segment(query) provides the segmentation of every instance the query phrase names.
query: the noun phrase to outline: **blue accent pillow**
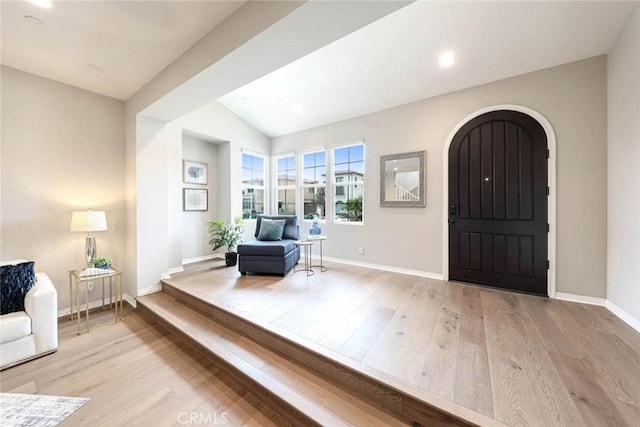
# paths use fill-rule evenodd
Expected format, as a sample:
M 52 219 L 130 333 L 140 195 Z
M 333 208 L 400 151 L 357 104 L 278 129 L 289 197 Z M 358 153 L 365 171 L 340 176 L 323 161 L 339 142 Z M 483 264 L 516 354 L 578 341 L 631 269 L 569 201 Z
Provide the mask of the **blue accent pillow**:
M 34 262 L 25 262 L 14 265 L 10 265 L 0 266 L 0 315 L 16 312 L 24 311 L 24 300 L 27 293 L 33 286 L 36 280 L 34 266 Z
M 259 233 L 257 239 L 261 241 L 275 241 L 282 240 L 285 224 L 286 221 L 283 219 L 281 220 L 267 219 L 262 218 Z

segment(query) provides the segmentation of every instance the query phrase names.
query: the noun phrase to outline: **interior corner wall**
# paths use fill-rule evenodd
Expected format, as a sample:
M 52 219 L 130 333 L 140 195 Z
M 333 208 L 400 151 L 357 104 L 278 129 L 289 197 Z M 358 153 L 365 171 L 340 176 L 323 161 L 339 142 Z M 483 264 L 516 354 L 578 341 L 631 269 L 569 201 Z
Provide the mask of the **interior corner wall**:
M 208 193 L 208 211 L 182 211 L 182 256 L 183 260 L 202 258 L 212 253 L 211 248 L 208 243 L 209 239 L 207 228 L 208 222 L 218 219 L 218 188 L 220 187 L 218 177 L 218 145 L 214 143 L 205 141 L 183 134 L 182 145 L 182 159 L 200 162 L 207 164 L 207 184 L 203 185 L 182 183 L 182 188 L 206 189 Z
M 138 157 L 148 155 L 139 151 L 139 144 L 137 140 L 139 120 L 148 120 L 139 117 L 140 113 L 164 98 L 177 88 L 201 74 L 203 70 L 225 57 L 303 4 L 305 2 L 247 2 L 150 81 L 125 103 L 125 157 L 126 256 L 124 270 L 125 285 L 129 294 L 135 296 L 153 283 L 156 274 L 148 271 L 149 266 L 140 260 L 140 251 L 146 253 L 154 250 L 154 236 L 147 236 L 149 240 L 139 241 L 143 234 L 137 228 L 148 219 L 137 210 L 140 206 L 139 197 L 146 198 L 140 193 L 147 190 L 138 186 L 140 175 L 145 172 L 138 169 L 141 163 L 147 164 L 147 160 Z M 195 91 L 181 100 L 170 98 L 186 110 L 193 107 L 194 99 L 204 95 L 202 90 Z M 164 261 L 155 272 L 166 272 L 167 265 Z
M 69 228 L 72 211 L 90 209 L 106 211 L 108 230 L 95 233 L 99 255 L 112 257 L 116 268 L 122 268 L 125 261 L 125 186 L 124 181 L 125 163 L 124 102 L 10 68 L 2 66 L 2 115 L 1 197 L 0 202 L 2 238 L 1 254 L 4 259 L 24 258 L 36 261 L 36 270 L 46 272 L 56 287 L 58 296 L 58 309 L 63 310 L 70 306 L 68 270 L 87 266 L 84 254 L 86 233 L 70 233 Z M 98 299 L 98 292 L 89 298 Z
M 219 154 L 222 163 L 220 171 L 218 201 L 220 205 L 218 212 L 221 219 L 229 220 L 242 215 L 242 192 L 241 183 L 242 151 L 246 150 L 268 156 L 270 148 L 269 138 L 225 107 L 217 102 L 211 102 L 174 121 L 178 126 L 202 135 L 207 135 L 220 140 L 229 141 L 229 143 L 221 145 Z
M 308 130 L 273 138 L 271 142 L 272 154 L 295 152 L 300 153 L 307 149 L 338 144 L 358 138 L 365 138 L 365 166 L 364 225 L 323 224 L 323 233 L 334 237 L 325 241 L 325 254 L 338 258 L 427 272 L 435 275 L 442 274 L 443 186 L 443 150 L 448 135 L 459 122 L 472 113 L 492 105 L 511 104 L 525 106 L 545 116 L 554 128 L 557 141 L 557 292 L 602 298 L 606 296 L 606 128 L 606 56 L 600 56 L 471 88 Z M 379 156 L 420 150 L 426 150 L 426 208 L 401 208 L 379 207 Z M 364 255 L 358 255 L 358 247 L 364 247 Z
M 231 160 L 231 144 L 228 142 L 218 146 L 218 171 L 217 175 L 219 184 L 217 192 L 217 201 L 218 205 L 217 210 L 217 219 L 228 218 L 233 218 L 231 197 L 232 193 L 230 185 L 232 165 Z M 226 185 L 222 183 L 227 183 Z
M 137 220 L 137 294 L 144 294 L 159 289 L 161 275 L 171 269 L 182 265 L 181 228 L 180 204 L 181 194 L 180 184 L 181 180 L 181 149 L 182 133 L 181 128 L 173 124 L 142 117 L 137 120 L 137 155 L 136 160 L 137 180 L 136 184 L 137 192 L 136 204 Z
M 640 7 L 637 8 L 608 56 L 608 222 L 607 245 L 608 256 L 607 271 L 607 300 L 635 319 L 636 325 L 640 325 L 640 190 L 640 179 L 638 174 L 640 170 Z

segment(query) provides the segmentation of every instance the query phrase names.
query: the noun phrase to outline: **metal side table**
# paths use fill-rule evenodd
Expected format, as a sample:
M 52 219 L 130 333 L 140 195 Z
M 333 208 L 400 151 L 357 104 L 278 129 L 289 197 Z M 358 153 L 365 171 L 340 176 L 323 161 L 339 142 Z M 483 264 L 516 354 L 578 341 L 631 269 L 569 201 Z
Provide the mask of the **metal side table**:
M 315 243 L 312 241 L 295 241 L 294 244 L 304 250 L 304 269 L 296 269 L 296 264 L 294 264 L 294 273 L 301 271 L 306 271 L 308 277 L 314 274 L 314 272 L 311 268 L 311 246 Z
M 318 241 L 320 249 L 319 248 L 320 254 L 320 264 L 318 265 L 312 265 L 309 267 L 316 267 L 320 268 L 320 271 L 323 272 L 327 271 L 327 267 L 323 265 L 323 241 L 327 239 L 328 237 L 324 235 L 310 235 L 307 237 L 307 241 L 311 241 L 313 242 Z
M 71 311 L 70 318 L 74 320 L 73 288 L 75 284 L 75 312 L 77 320 L 77 333 L 81 334 L 81 317 L 80 294 L 80 286 L 84 283 L 84 297 L 86 329 L 85 332 L 89 332 L 90 328 L 89 321 L 89 283 L 102 280 L 102 310 L 114 306 L 114 321 L 116 323 L 123 318 L 123 295 L 122 272 L 112 269 L 101 272 L 95 268 L 88 268 L 83 270 L 75 270 L 69 271 L 69 290 Z M 107 283 L 108 278 L 109 292 L 109 305 L 105 305 L 105 286 Z M 115 305 L 113 289 L 114 281 L 116 286 Z

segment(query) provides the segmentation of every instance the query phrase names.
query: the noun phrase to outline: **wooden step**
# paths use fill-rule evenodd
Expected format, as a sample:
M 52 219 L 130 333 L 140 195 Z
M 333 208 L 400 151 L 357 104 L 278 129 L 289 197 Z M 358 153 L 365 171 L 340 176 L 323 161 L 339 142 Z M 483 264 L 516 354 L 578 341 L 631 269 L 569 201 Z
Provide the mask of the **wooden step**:
M 293 425 L 318 425 L 331 426 L 354 425 L 408 425 L 410 420 L 400 420 L 364 402 L 277 354 L 268 350 L 234 331 L 219 324 L 209 317 L 184 304 L 165 291 L 137 298 L 138 306 L 142 312 L 150 314 L 165 327 L 183 338 L 191 345 L 216 361 L 216 365 L 234 377 Z
M 163 283 L 163 291 L 169 294 L 228 328 L 253 341 L 263 348 L 268 349 L 289 361 L 293 362 L 330 383 L 343 389 L 374 406 L 394 415 L 397 419 L 410 423 L 432 426 L 441 425 L 460 425 L 505 426 L 502 423 L 454 403 L 435 394 L 400 381 L 395 378 L 304 338 L 270 324 L 261 323 L 238 312 L 233 308 L 202 298 L 183 289 L 180 285 L 166 279 Z

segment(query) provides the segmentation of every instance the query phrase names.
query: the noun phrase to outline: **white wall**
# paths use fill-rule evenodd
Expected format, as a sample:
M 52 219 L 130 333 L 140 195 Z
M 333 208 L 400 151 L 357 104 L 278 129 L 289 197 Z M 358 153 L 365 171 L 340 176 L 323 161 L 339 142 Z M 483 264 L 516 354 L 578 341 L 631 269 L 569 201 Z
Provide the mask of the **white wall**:
M 136 170 L 137 175 L 136 190 L 137 231 L 136 235 L 137 247 L 137 284 L 136 295 L 159 290 L 161 275 L 182 268 L 182 260 L 191 257 L 183 255 L 183 240 L 190 237 L 183 234 L 182 186 L 182 152 L 183 132 L 194 133 L 217 140 L 228 141 L 218 153 L 218 164 L 224 162 L 227 166 L 220 170 L 216 178 L 218 185 L 217 194 L 220 207 L 217 211 L 218 218 L 229 220 L 241 214 L 241 155 L 243 148 L 268 155 L 269 139 L 224 107 L 215 102 L 169 123 L 138 116 Z
M 203 185 L 188 184 L 182 183 L 182 188 L 196 188 L 208 190 L 208 211 L 182 211 L 182 261 L 211 255 L 212 251 L 208 243 L 209 237 L 207 230 L 207 223 L 218 218 L 217 210 L 219 205 L 218 189 L 222 184 L 218 178 L 219 169 L 218 164 L 218 145 L 211 142 L 201 140 L 191 136 L 183 134 L 182 143 L 182 159 L 206 163 L 208 175 L 207 184 Z
M 137 151 L 139 145 L 146 145 L 148 141 L 137 141 L 137 122 L 140 116 L 151 117 L 169 122 L 185 113 L 225 94 L 360 28 L 404 6 L 407 2 L 399 1 L 371 3 L 364 11 L 358 2 L 253 1 L 245 4 L 177 59 L 127 101 L 125 114 L 126 150 L 126 211 L 127 225 L 126 246 L 127 250 L 126 283 L 134 283 L 137 288 L 148 286 L 147 280 L 142 283 L 136 275 L 139 264 L 138 252 L 153 251 L 154 239 L 141 241 L 136 228 L 140 221 L 155 222 L 153 217 L 142 217 L 137 210 L 140 205 L 136 197 L 154 183 L 143 181 L 144 186 L 139 186 L 141 173 L 137 168 L 140 156 L 145 154 Z M 229 189 L 231 201 L 226 211 L 219 211 L 220 215 L 232 217 L 240 213 L 234 198 L 240 196 L 239 171 L 231 168 L 230 175 L 233 188 Z M 239 151 L 230 147 L 224 168 L 239 163 Z M 175 250 L 171 250 L 170 257 L 175 258 Z
M 221 191 L 219 195 L 221 204 L 221 208 L 218 213 L 221 219 L 229 220 L 242 215 L 241 168 L 242 150 L 260 154 L 269 155 L 270 146 L 268 138 L 222 105 L 216 102 L 212 102 L 199 108 L 175 121 L 177 125 L 185 129 L 221 140 L 229 141 L 228 149 L 222 150 L 219 154 L 220 161 L 228 165 L 228 173 L 220 177 L 220 189 L 228 188 L 228 193 Z
M 637 7 L 629 22 L 608 56 L 608 194 L 608 221 L 607 248 L 608 252 L 607 275 L 607 296 L 608 300 L 634 318 L 636 326 L 640 328 L 640 144 L 640 7 Z
M 106 211 L 108 231 L 95 233 L 99 255 L 113 257 L 115 268 L 122 268 L 125 259 L 124 160 L 124 103 L 120 101 L 2 66 L 2 135 L 0 173 L 2 186 L 0 199 L 2 246 L 0 250 L 3 259 L 24 258 L 36 261 L 36 270 L 47 272 L 57 289 L 59 309 L 69 308 L 68 270 L 86 266 L 84 255 L 86 233 L 70 233 L 69 228 L 72 211 L 90 209 Z
M 148 290 L 155 287 L 159 284 L 160 273 L 168 271 L 171 262 L 170 257 L 170 187 L 179 192 L 179 180 L 177 187 L 172 184 L 170 170 L 175 169 L 169 166 L 171 154 L 177 152 L 177 159 L 181 157 L 180 141 L 181 137 L 181 131 L 178 127 L 168 125 L 164 122 L 139 117 L 137 129 L 138 152 L 142 154 L 137 157 L 136 168 L 138 172 L 137 188 L 144 190 L 137 193 L 137 226 L 136 230 L 138 246 L 136 250 L 137 260 L 137 283 L 132 290 L 137 296 L 137 290 L 142 289 Z
M 307 147 L 328 146 L 363 137 L 366 145 L 366 176 L 364 225 L 324 224 L 323 231 L 331 237 L 325 243 L 325 254 L 335 257 L 438 274 L 442 274 L 443 184 L 443 148 L 449 133 L 465 116 L 490 105 L 511 104 L 526 106 L 542 114 L 551 122 L 557 136 L 557 291 L 595 297 L 605 297 L 606 258 L 606 57 L 601 56 L 472 88 L 309 130 L 274 138 L 272 142 L 272 153 L 301 152 Z M 427 208 L 379 208 L 379 159 L 381 155 L 426 150 Z M 364 255 L 358 255 L 358 246 L 365 247 Z

